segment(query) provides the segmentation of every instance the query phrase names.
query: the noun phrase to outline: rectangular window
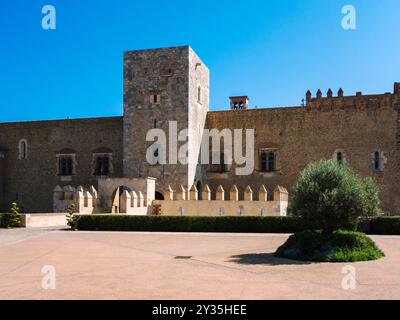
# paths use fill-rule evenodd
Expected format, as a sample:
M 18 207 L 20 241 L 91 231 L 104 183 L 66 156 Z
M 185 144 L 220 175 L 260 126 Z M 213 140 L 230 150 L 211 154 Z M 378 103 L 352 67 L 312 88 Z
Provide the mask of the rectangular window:
M 73 175 L 74 170 L 74 162 L 72 156 L 60 156 L 59 159 L 59 165 L 58 174 L 61 176 L 69 176 Z
M 161 96 L 160 93 L 152 93 L 150 96 L 150 103 L 153 104 L 160 104 L 161 100 Z
M 276 153 L 274 150 L 270 150 L 262 149 L 260 152 L 259 156 L 260 166 L 260 171 L 265 172 L 274 172 L 276 169 Z
M 108 176 L 109 174 L 110 164 L 110 160 L 109 156 L 97 156 L 95 162 L 95 175 L 98 176 Z

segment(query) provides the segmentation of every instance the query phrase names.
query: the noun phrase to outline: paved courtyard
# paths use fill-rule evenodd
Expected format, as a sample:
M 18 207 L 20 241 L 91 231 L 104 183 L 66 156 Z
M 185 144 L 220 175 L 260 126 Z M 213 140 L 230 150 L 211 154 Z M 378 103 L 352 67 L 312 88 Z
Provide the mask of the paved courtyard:
M 47 229 L 0 230 L 0 299 L 400 299 L 400 237 L 390 236 L 372 236 L 386 254 L 385 258 L 378 261 L 352 263 L 356 271 L 356 289 L 344 290 L 341 285 L 343 277 L 342 268 L 348 264 L 302 263 L 273 257 L 274 250 L 287 239 L 287 235 L 259 234 L 212 234 L 77 232 Z M 56 289 L 42 289 L 42 267 L 54 266 L 56 273 Z

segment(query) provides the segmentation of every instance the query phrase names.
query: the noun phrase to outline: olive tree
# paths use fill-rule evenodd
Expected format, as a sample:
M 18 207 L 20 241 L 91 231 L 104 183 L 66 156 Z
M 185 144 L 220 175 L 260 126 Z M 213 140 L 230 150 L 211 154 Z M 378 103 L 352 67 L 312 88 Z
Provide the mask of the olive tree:
M 290 207 L 291 214 L 304 218 L 305 220 L 326 232 L 331 232 L 335 230 L 352 226 L 356 226 L 361 217 L 368 217 L 377 215 L 381 213 L 378 189 L 372 178 L 362 178 L 355 174 L 349 166 L 340 162 L 333 160 L 322 160 L 318 162 L 310 164 L 301 174 L 294 191 Z

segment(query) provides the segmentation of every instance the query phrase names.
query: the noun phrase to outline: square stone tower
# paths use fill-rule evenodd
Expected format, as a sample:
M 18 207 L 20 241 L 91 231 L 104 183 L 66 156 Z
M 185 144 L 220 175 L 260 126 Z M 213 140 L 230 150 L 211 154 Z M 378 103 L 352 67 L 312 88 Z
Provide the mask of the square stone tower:
M 123 159 L 124 177 L 145 177 L 149 176 L 157 178 L 156 190 L 162 193 L 169 183 L 175 189 L 181 184 L 187 187 L 202 180 L 203 174 L 198 162 L 201 141 L 206 118 L 209 107 L 209 70 L 189 46 L 124 52 L 124 138 L 123 145 L 124 161 Z M 188 164 L 170 164 L 169 153 L 169 143 L 166 150 L 167 164 L 150 164 L 146 158 L 147 149 L 155 142 L 146 142 L 146 135 L 148 131 L 155 128 L 164 130 L 168 142 L 170 131 L 169 121 L 176 121 L 178 135 L 181 130 L 188 129 Z M 178 149 L 187 142 L 182 141 L 177 143 Z

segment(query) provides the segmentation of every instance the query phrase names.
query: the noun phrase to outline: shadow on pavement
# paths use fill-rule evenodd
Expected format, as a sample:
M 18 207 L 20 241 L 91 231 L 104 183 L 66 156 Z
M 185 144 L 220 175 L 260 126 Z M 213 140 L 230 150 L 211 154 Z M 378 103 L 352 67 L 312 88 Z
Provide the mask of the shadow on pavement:
M 313 262 L 304 261 L 290 260 L 291 259 L 278 258 L 274 256 L 274 253 L 251 253 L 247 254 L 244 254 L 232 256 L 230 262 L 234 262 L 239 264 L 252 265 L 303 265 L 312 264 Z

